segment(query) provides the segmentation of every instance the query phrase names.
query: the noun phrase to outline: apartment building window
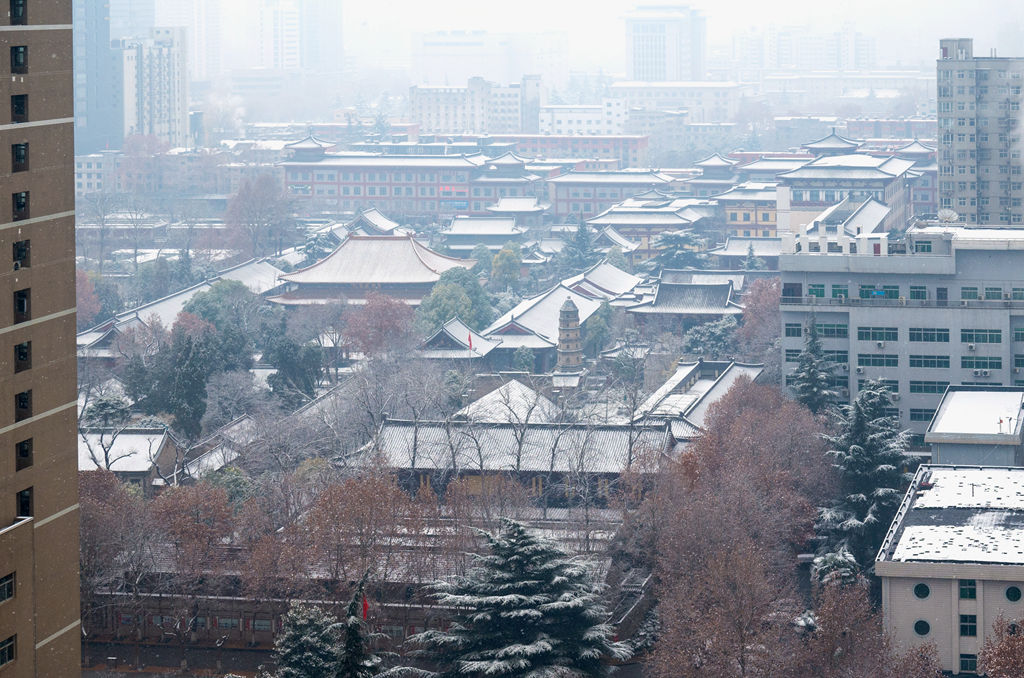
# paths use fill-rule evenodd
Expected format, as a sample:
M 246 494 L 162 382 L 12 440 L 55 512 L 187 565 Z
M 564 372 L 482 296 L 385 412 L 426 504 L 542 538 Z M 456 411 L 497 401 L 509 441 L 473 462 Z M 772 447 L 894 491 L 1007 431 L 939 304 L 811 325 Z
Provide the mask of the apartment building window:
M 25 322 L 31 319 L 31 290 L 27 288 L 26 289 L 18 290 L 13 293 L 13 318 L 14 324 Z
M 808 284 L 807 292 L 809 296 L 820 298 L 824 298 L 825 294 L 825 284 Z
M 0 579 L 0 603 L 12 599 L 15 594 L 15 574 L 13 572 L 1 578 Z
M 914 408 L 910 408 L 910 421 L 925 422 L 930 422 L 936 411 L 932 409 Z
M 976 615 L 972 615 L 960 614 L 960 636 L 973 637 L 977 636 L 977 619 Z
M 10 0 L 10 25 L 27 25 L 27 0 Z
M 969 672 L 977 672 L 977 655 L 973 654 L 960 654 L 960 671 Z
M 30 369 L 32 364 L 31 345 L 31 341 L 18 343 L 14 347 L 14 372 L 17 373 Z
M 18 422 L 32 417 L 32 390 L 26 390 L 15 395 L 15 421 Z
M 802 351 L 801 349 L 785 349 L 785 362 L 790 363 L 794 363 L 798 362 Z
M 979 292 L 977 287 L 967 286 L 969 287 L 961 287 L 961 300 L 979 300 Z
M 802 337 L 803 328 L 800 323 L 786 323 L 784 330 L 786 337 Z M 1024 328 L 1022 328 L 1020 333 L 1024 334 Z
M 1 667 L 14 661 L 16 657 L 16 635 L 13 635 L 0 642 L 0 667 Z
M 961 356 L 961 369 L 1001 369 L 1002 362 L 1001 357 L 985 356 Z
M 949 385 L 949 381 L 910 380 L 909 385 L 909 392 L 913 394 L 942 394 Z
M 21 123 L 28 122 L 28 94 L 11 95 L 11 123 Z
M 914 251 L 918 253 L 932 253 L 932 241 L 920 241 L 915 243 L 915 247 Z
M 12 194 L 12 221 L 28 219 L 30 215 L 29 202 L 29 191 L 23 191 Z
M 976 580 L 970 579 L 959 580 L 959 599 L 976 599 L 977 595 L 977 591 Z
M 16 472 L 31 467 L 33 463 L 33 441 L 30 437 L 29 439 L 16 443 L 15 448 L 15 463 Z
M 894 327 L 858 327 L 858 340 L 865 341 L 898 341 L 898 330 Z
M 984 294 L 985 300 L 998 300 L 1002 299 L 1003 293 L 1002 288 L 996 287 L 985 287 Z
M 858 354 L 857 358 L 858 362 L 858 366 L 867 367 L 898 367 L 898 354 Z
M 12 258 L 14 270 L 30 267 L 31 262 L 30 257 L 31 251 L 30 240 L 21 240 L 13 243 L 12 248 Z
M 947 355 L 909 355 L 909 365 L 913 368 L 950 368 L 950 357 Z
M 832 294 L 832 298 L 848 298 L 849 294 L 848 289 L 848 285 L 832 285 L 831 290 Z
M 23 45 L 18 46 L 12 46 L 10 49 L 10 69 L 12 74 L 26 74 L 28 71 L 28 47 Z
M 16 517 L 30 517 L 34 515 L 33 498 L 33 488 L 29 487 L 20 491 L 16 494 Z
M 29 145 L 26 141 L 25 143 L 12 144 L 12 172 L 22 172 L 29 170 Z
M 1001 330 L 997 329 L 961 329 L 961 343 L 972 343 L 976 344 L 981 343 L 1001 343 Z
M 847 364 L 849 361 L 849 355 L 847 351 L 841 350 L 827 350 L 823 352 L 823 356 L 829 361 L 834 363 Z

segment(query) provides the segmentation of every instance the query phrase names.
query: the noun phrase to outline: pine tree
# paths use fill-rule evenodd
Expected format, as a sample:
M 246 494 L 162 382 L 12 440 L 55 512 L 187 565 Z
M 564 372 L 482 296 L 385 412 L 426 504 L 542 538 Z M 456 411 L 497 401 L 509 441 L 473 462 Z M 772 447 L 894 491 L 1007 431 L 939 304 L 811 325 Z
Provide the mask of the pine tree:
M 809 317 L 806 332 L 805 347 L 799 356 L 797 369 L 792 376 L 792 389 L 796 400 L 816 414 L 823 410 L 837 394 L 830 389 L 831 363 L 825 358 L 820 339 L 818 334 L 815 314 L 812 312 Z
M 337 619 L 317 606 L 293 603 L 284 618 L 282 630 L 275 640 L 275 657 L 278 668 L 275 678 L 332 678 L 337 675 L 338 660 L 337 643 Z
M 908 434 L 898 427 L 898 419 L 887 412 L 892 406 L 891 394 L 882 382 L 870 381 L 865 384 L 852 404 L 843 406 L 836 413 L 838 435 L 825 437 L 831 447 L 828 453 L 839 476 L 841 495 L 832 505 L 820 511 L 817 530 L 822 542 L 822 554 L 846 549 L 863 569 L 868 570 L 899 507 L 903 488 L 908 479 L 905 471 Z
M 626 658 L 625 647 L 611 640 L 612 629 L 605 623 L 607 612 L 586 568 L 572 561 L 556 544 L 530 534 L 522 524 L 504 519 L 498 535 L 484 534 L 489 551 L 478 557 L 478 564 L 461 579 L 435 585 L 439 604 L 461 611 L 448 631 L 430 630 L 413 637 L 412 641 L 423 648 L 421 653 L 441 668 L 437 673 L 423 672 L 439 678 L 494 676 L 601 676 L 606 672 L 601 657 Z
M 384 634 L 367 633 L 365 622 L 362 618 L 362 610 L 366 577 L 365 573 L 358 584 L 348 605 L 346 617 L 341 624 L 343 631 L 337 659 L 337 677 L 342 678 L 371 678 L 380 672 L 381 658 L 369 649 L 370 643 Z
M 654 239 L 654 246 L 658 251 L 657 255 L 644 265 L 649 271 L 655 274 L 664 269 L 699 269 L 704 267 L 707 261 L 703 240 L 693 230 L 664 231 Z
M 766 268 L 766 264 L 764 260 L 756 256 L 752 242 L 748 246 L 748 250 L 745 258 L 742 262 L 742 270 L 762 270 Z

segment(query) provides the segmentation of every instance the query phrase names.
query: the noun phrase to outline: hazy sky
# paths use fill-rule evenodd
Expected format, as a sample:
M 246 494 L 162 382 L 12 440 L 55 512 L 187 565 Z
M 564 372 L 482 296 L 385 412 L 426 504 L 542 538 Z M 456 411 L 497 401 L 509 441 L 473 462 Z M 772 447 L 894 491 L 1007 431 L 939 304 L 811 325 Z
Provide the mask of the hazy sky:
M 706 13 L 710 42 L 728 42 L 731 32 L 757 26 L 809 24 L 830 29 L 849 21 L 862 31 L 877 36 L 880 62 L 914 59 L 933 60 L 939 36 L 974 37 L 977 51 L 987 53 L 989 47 L 999 46 L 1002 53 L 1012 49 L 1024 57 L 1024 3 L 1014 0 L 863 0 L 851 1 L 807 0 L 694 0 L 688 4 Z M 346 14 L 346 47 L 349 54 L 406 57 L 413 32 L 449 29 L 485 29 L 495 31 L 567 30 L 572 68 L 604 67 L 611 70 L 622 69 L 624 33 L 622 17 L 636 2 L 618 0 L 343 0 Z M 893 58 L 884 58 L 887 51 Z

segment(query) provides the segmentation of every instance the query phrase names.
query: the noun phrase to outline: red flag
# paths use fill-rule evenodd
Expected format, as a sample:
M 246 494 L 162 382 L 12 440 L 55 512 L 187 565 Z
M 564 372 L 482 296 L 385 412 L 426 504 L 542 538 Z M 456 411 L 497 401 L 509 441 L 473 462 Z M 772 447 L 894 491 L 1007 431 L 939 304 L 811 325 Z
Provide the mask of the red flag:
M 365 621 L 367 619 L 369 607 L 367 599 L 365 595 L 363 595 L 362 606 L 362 616 Z
M 469 332 L 468 337 L 469 348 L 471 351 L 473 347 L 472 344 L 472 334 L 470 333 Z

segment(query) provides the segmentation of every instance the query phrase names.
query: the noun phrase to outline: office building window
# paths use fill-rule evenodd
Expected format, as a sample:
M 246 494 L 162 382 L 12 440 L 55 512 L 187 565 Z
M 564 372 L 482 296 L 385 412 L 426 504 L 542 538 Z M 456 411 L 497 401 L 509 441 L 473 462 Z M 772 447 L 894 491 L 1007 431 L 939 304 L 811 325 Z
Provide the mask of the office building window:
M 1 578 L 0 579 L 0 603 L 13 598 L 15 594 L 15 574 L 13 572 Z
M 949 385 L 949 381 L 935 381 L 911 380 L 909 384 L 909 389 L 910 393 L 925 394 L 942 394 Z
M 27 0 L 10 0 L 10 25 L 27 25 Z
M 961 356 L 961 369 L 995 369 L 997 370 L 1002 368 L 1002 362 L 1001 357 L 983 356 Z
M 997 329 L 961 329 L 961 343 L 1001 343 L 1001 330 Z
M 950 357 L 941 355 L 909 355 L 909 361 L 910 367 L 919 368 L 950 368 Z
M 11 123 L 23 123 L 28 122 L 28 94 L 11 95 Z
M 884 379 L 876 380 L 883 388 L 891 393 L 895 394 L 899 393 L 899 384 L 898 380 Z M 863 390 L 868 382 L 866 379 L 858 379 L 858 390 Z
M 825 294 L 825 284 L 809 284 L 807 292 L 809 296 L 820 298 L 824 298 Z
M 802 337 L 802 331 L 803 329 L 801 323 L 785 323 L 785 337 Z M 1024 334 L 1024 328 L 1020 331 Z
M 22 172 L 29 170 L 29 145 L 26 141 L 25 143 L 12 144 L 12 172 Z
M 919 300 L 927 300 L 927 288 L 923 286 L 910 286 L 910 299 Z
M 974 637 L 977 636 L 977 619 L 976 615 L 960 614 L 960 636 Z
M 858 354 L 857 359 L 858 366 L 867 367 L 898 367 L 898 354 Z
M 979 292 L 977 287 L 961 287 L 961 299 L 966 300 L 979 300 Z
M 950 333 L 948 329 L 942 328 L 912 328 L 909 329 L 909 340 L 912 342 L 927 342 L 948 343 L 950 339 Z
M 20 491 L 16 495 L 16 516 L 21 517 L 30 517 L 34 515 L 33 510 L 33 488 L 30 487 Z
M 849 293 L 848 290 L 848 285 L 832 285 L 831 290 L 832 298 L 848 298 Z
M 910 421 L 925 422 L 930 422 L 935 412 L 935 409 L 912 408 L 910 410 Z
M 898 330 L 894 327 L 858 327 L 858 340 L 865 341 L 898 341 Z
M 976 580 L 970 579 L 959 580 L 959 599 L 976 599 L 977 595 Z
M 999 300 L 1003 298 L 1003 292 L 1002 288 L 996 287 L 985 287 L 984 292 L 984 296 L 985 300 Z
M 848 324 L 832 323 L 822 323 L 817 325 L 817 330 L 820 337 L 827 338 L 848 338 Z
M 33 463 L 33 440 L 31 438 L 18 442 L 15 446 L 15 450 L 16 472 L 31 467 Z

